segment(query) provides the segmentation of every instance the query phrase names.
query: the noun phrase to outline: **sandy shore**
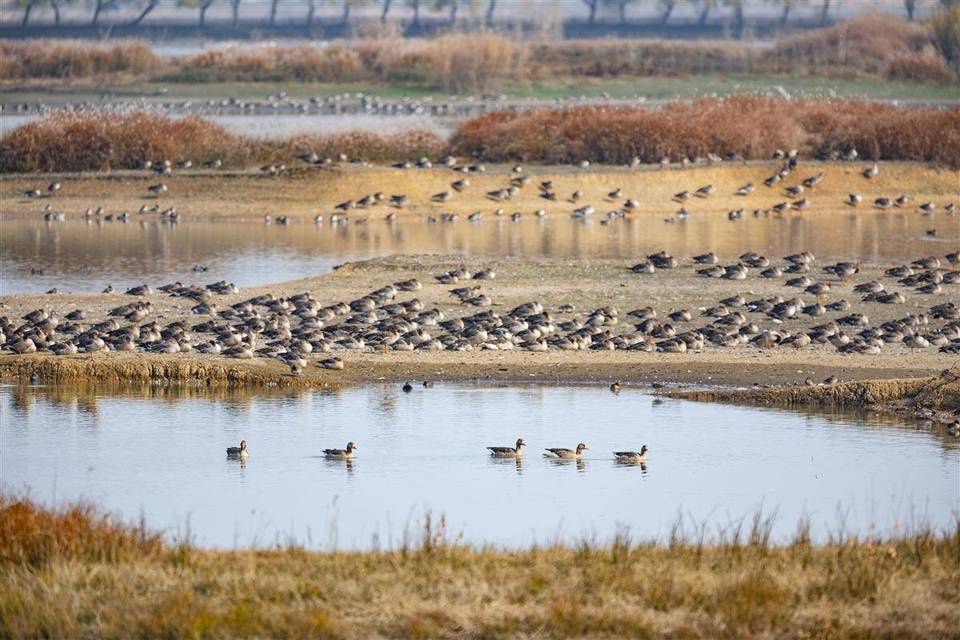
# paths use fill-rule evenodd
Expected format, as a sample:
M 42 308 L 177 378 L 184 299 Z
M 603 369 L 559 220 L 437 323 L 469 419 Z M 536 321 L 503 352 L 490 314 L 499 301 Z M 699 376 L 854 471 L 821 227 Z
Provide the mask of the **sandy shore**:
M 101 205 L 108 214 L 131 213 L 134 217 L 142 206 L 176 207 L 182 221 L 196 219 L 262 220 L 264 214 L 288 216 L 292 222 L 312 221 L 315 215 L 330 216 L 336 205 L 378 192 L 406 195 L 410 203 L 400 210 L 383 204 L 349 210 L 347 214 L 354 222 L 383 219 L 389 212 L 401 217 L 439 216 L 443 212 L 457 212 L 464 217 L 478 210 L 488 217 L 500 206 L 507 216 L 515 212 L 531 217 L 539 208 L 551 216 L 568 217 L 573 209 L 590 203 L 601 214 L 622 204 L 627 197 L 638 201 L 642 212 L 672 217 L 682 205 L 672 200 L 674 194 L 712 184 L 717 191 L 707 198 L 690 198 L 683 206 L 692 214 L 721 213 L 740 208 L 765 210 L 781 202 L 792 202 L 804 196 L 810 203 L 805 210 L 784 214 L 811 216 L 847 208 L 843 203 L 852 190 L 863 194 L 862 210 L 871 212 L 874 198 L 909 194 L 914 201 L 904 210 L 912 212 L 922 202 L 933 201 L 942 207 L 946 202 L 960 200 L 960 172 L 935 168 L 919 163 L 882 162 L 880 175 L 868 181 L 859 174 L 867 164 L 802 162 L 795 177 L 775 188 L 766 188 L 762 182 L 779 168 L 780 162 L 727 163 L 663 171 L 651 166 L 637 168 L 526 166 L 523 174 L 532 180 L 509 200 L 495 201 L 486 193 L 507 187 L 512 174 L 510 166 L 490 165 L 485 173 L 466 176 L 469 184 L 462 192 L 452 191 L 449 201 L 434 202 L 432 196 L 451 189 L 451 184 L 465 175 L 445 168 L 421 169 L 396 169 L 348 164 L 326 169 L 306 166 L 294 159 L 285 172 L 273 177 L 254 170 L 245 172 L 191 170 L 160 178 L 146 172 L 125 171 L 97 174 L 43 175 L 8 175 L 0 178 L 0 211 L 5 215 L 41 215 L 46 204 L 73 217 Z M 781 187 L 822 172 L 824 181 L 797 197 L 784 193 Z M 29 189 L 44 189 L 53 181 L 60 181 L 64 187 L 52 198 L 27 198 L 22 193 Z M 541 199 L 537 185 L 542 181 L 552 181 L 557 201 Z M 150 196 L 146 188 L 162 181 L 169 189 L 159 197 Z M 757 186 L 749 197 L 734 195 L 735 190 L 749 182 Z M 614 189 L 622 189 L 619 200 L 605 198 Z M 576 190 L 584 195 L 576 203 L 569 201 Z
M 901 344 L 886 345 L 880 355 L 841 354 L 830 344 L 762 349 L 752 345 L 719 347 L 708 344 L 701 352 L 680 354 L 613 351 L 442 351 L 345 350 L 313 355 L 301 376 L 293 377 L 284 363 L 266 357 L 243 360 L 194 353 L 170 355 L 110 352 L 59 356 L 41 354 L 0 356 L 0 370 L 8 377 L 38 376 L 56 379 L 171 379 L 303 385 L 347 384 L 373 381 L 464 380 L 495 381 L 673 383 L 707 386 L 797 385 L 809 377 L 817 381 L 833 375 L 842 381 L 932 376 L 956 363 L 956 356 L 937 352 L 937 348 L 911 349 Z M 628 311 L 651 305 L 662 317 L 676 309 L 691 310 L 693 321 L 676 323 L 683 330 L 709 323 L 698 311 L 738 292 L 749 299 L 777 295 L 811 297 L 777 279 L 752 278 L 743 282 L 697 277 L 689 259 L 682 258 L 680 267 L 643 276 L 629 272 L 621 260 L 467 260 L 467 267 L 494 269 L 495 280 L 475 281 L 494 302 L 488 309 L 503 314 L 523 302 L 537 300 L 560 321 L 575 317 L 585 318 L 593 309 L 613 304 L 620 310 L 622 321 L 614 331 L 632 331 Z M 420 299 L 426 309 L 438 309 L 449 319 L 480 311 L 462 304 L 448 292 L 454 285 L 439 285 L 432 276 L 463 264 L 460 256 L 405 256 L 350 263 L 328 275 L 213 297 L 219 309 L 267 292 L 283 298 L 308 291 L 323 304 L 353 300 L 389 283 L 416 277 L 424 286 L 420 291 L 399 294 L 397 300 Z M 52 309 L 62 316 L 74 309 L 85 309 L 90 324 L 103 319 L 109 309 L 138 300 L 148 299 L 154 307 L 149 319 L 162 326 L 180 319 L 192 326 L 211 317 L 190 313 L 195 301 L 160 293 L 144 297 L 116 294 L 15 295 L 0 298 L 0 315 L 17 319 L 36 308 Z M 945 286 L 943 294 L 925 295 L 903 288 L 907 303 L 895 305 L 860 302 L 850 283 L 840 283 L 833 279 L 832 299 L 850 299 L 853 311 L 868 313 L 872 327 L 956 298 L 957 285 Z M 843 314 L 831 313 L 826 316 L 789 321 L 783 328 L 796 332 Z M 346 362 L 343 370 L 319 369 L 316 360 L 336 354 Z M 882 278 L 882 267 L 865 268 L 855 281 Z M 763 328 L 780 327 L 761 314 L 749 314 Z M 559 313 L 561 305 L 574 305 L 574 312 Z M 429 327 L 436 334 L 443 332 L 437 327 Z

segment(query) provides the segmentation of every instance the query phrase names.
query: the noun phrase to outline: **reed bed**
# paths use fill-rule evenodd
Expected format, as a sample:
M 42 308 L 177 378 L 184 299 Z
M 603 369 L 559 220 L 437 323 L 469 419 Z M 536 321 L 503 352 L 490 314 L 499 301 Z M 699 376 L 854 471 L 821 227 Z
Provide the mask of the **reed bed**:
M 18 127 L 0 139 L 0 172 L 39 171 L 67 172 L 141 168 L 145 161 L 169 160 L 174 161 L 189 160 L 198 165 L 218 159 L 228 166 L 245 167 L 252 163 L 269 162 L 289 162 L 298 154 L 312 152 L 335 158 L 341 153 L 373 161 L 414 160 L 424 155 L 435 155 L 443 150 L 443 142 L 432 133 L 415 131 L 386 136 L 359 132 L 326 136 L 295 136 L 281 141 L 250 138 L 230 133 L 220 126 L 197 116 L 171 118 L 139 111 L 123 114 L 61 113 Z
M 88 507 L 48 509 L 9 494 L 0 501 L 0 637 L 288 637 L 349 638 L 380 637 L 436 638 L 599 637 L 896 637 L 900 638 L 957 637 L 960 627 L 955 605 L 960 592 L 960 522 L 942 532 L 918 527 L 892 539 L 856 538 L 838 532 L 823 546 L 811 543 L 811 525 L 802 522 L 793 540 L 777 545 L 770 538 L 772 518 L 759 514 L 714 530 L 680 520 L 663 541 L 637 543 L 625 530 L 606 543 L 588 540 L 515 551 L 464 546 L 448 532 L 445 520 L 428 515 L 392 551 L 316 552 L 286 541 L 269 550 L 212 551 L 195 549 L 189 542 L 161 543 L 137 526 L 126 529 Z M 42 562 L 35 562 L 20 550 L 33 544 L 38 526 L 56 536 L 58 544 L 42 546 Z
M 492 92 L 510 83 L 593 77 L 642 77 L 710 74 L 787 74 L 889 77 L 926 82 L 957 82 L 957 74 L 946 63 L 956 63 L 956 43 L 948 37 L 956 29 L 945 17 L 937 20 L 932 31 L 892 16 L 868 15 L 831 27 L 786 38 L 769 50 L 736 43 L 710 43 L 616 39 L 559 41 L 545 40 L 517 41 L 496 33 L 452 34 L 433 39 L 405 39 L 398 37 L 341 42 L 337 44 L 218 49 L 173 59 L 157 57 L 144 43 L 122 42 L 113 45 L 46 41 L 0 43 L 0 80 L 39 78 L 115 80 L 117 76 L 151 77 L 163 81 L 204 82 L 242 81 L 357 82 L 405 82 L 450 92 Z
M 744 159 L 769 159 L 776 149 L 798 149 L 804 157 L 817 157 L 856 148 L 864 159 L 929 162 L 954 168 L 960 167 L 960 109 L 906 108 L 855 101 L 831 100 L 794 101 L 741 95 L 730 98 L 678 102 L 659 108 L 601 106 L 485 113 L 461 123 L 447 143 L 431 132 L 413 131 L 387 136 L 362 132 L 328 135 L 300 135 L 281 140 L 265 140 L 233 134 L 201 117 L 171 118 L 139 111 L 125 114 L 61 113 L 16 128 L 0 139 L 0 172 L 66 172 L 140 168 L 146 160 L 190 160 L 196 164 L 219 159 L 228 167 L 244 168 L 254 163 L 288 163 L 301 154 L 316 153 L 321 158 L 359 159 L 372 162 L 405 161 L 448 154 L 486 162 L 534 162 L 544 164 L 568 164 L 583 161 L 606 164 L 625 164 L 636 158 L 653 164 L 666 156 L 673 159 L 733 154 Z
M 127 76 L 142 77 L 158 72 L 166 66 L 163 60 L 154 54 L 147 43 L 138 41 L 122 41 L 108 44 L 86 41 L 33 40 L 29 41 L 0 41 L 0 79 L 8 80 L 37 79 L 50 79 L 67 80 Z
M 908 109 L 857 101 L 829 100 L 792 101 L 743 95 L 725 99 L 704 99 L 691 102 L 676 102 L 659 109 L 632 107 L 587 107 L 483 114 L 460 125 L 449 142 L 451 153 L 489 162 L 531 161 L 547 163 L 570 163 L 586 161 L 624 165 L 635 158 L 654 163 L 665 157 L 673 158 L 734 154 L 746 159 L 767 159 L 778 149 L 797 148 L 806 158 L 856 148 L 865 159 L 925 161 L 960 168 L 960 109 Z

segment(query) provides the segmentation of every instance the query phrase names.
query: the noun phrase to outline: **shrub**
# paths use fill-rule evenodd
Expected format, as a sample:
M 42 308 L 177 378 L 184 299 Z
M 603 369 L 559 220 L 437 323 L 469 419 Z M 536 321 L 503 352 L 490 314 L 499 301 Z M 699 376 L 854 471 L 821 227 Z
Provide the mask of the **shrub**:
M 702 99 L 690 103 L 676 102 L 660 108 L 620 107 L 585 107 L 537 110 L 520 113 L 498 112 L 484 114 L 460 124 L 450 141 L 450 153 L 492 162 L 527 161 L 555 163 L 586 161 L 623 164 L 635 157 L 654 163 L 664 156 L 676 158 L 733 153 L 748 159 L 768 159 L 775 149 L 796 148 L 809 156 L 856 147 L 863 155 L 877 159 L 929 161 L 960 167 L 960 109 L 909 108 L 855 101 L 827 100 L 790 101 L 749 96 L 737 96 L 726 99 Z
M 83 41 L 0 41 L 0 79 L 54 78 L 59 79 L 87 78 L 115 74 L 143 75 L 155 72 L 162 67 L 161 60 L 153 54 L 148 45 L 142 42 L 133 41 L 110 44 L 95 44 Z
M 885 76 L 888 80 L 910 82 L 922 82 L 944 84 L 949 84 L 957 81 L 957 75 L 948 67 L 944 63 L 943 59 L 937 56 L 926 54 L 906 54 L 892 59 L 886 69 Z
M 138 111 L 109 117 L 96 113 L 61 113 L 18 127 L 0 139 L 0 171 L 81 171 L 140 168 L 146 160 L 190 160 L 196 163 L 219 159 L 228 165 L 241 167 L 253 162 L 287 162 L 297 154 L 317 152 L 321 157 L 335 157 L 341 153 L 371 161 L 412 160 L 424 155 L 435 156 L 442 152 L 444 145 L 442 140 L 432 133 L 417 130 L 387 137 L 372 133 L 353 133 L 328 136 L 299 136 L 280 141 L 249 138 L 230 133 L 221 126 L 199 117 L 170 118 Z

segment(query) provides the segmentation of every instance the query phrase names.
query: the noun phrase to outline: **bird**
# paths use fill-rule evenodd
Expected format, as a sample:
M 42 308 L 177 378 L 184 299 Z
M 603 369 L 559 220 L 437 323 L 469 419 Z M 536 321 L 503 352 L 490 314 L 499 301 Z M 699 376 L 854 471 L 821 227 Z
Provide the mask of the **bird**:
M 647 461 L 648 445 L 643 445 L 640 451 L 621 451 L 613 452 L 617 462 L 628 463 L 644 463 Z
M 402 391 L 405 393 L 410 393 L 413 389 L 412 385 L 408 382 L 405 382 L 402 387 Z
M 879 171 L 879 168 L 877 164 L 873 164 L 873 165 L 866 168 L 862 171 L 862 175 L 867 179 L 871 179 L 878 175 Z
M 358 448 L 356 444 L 352 442 L 348 442 L 345 449 L 325 449 L 324 452 L 325 457 L 329 459 L 341 459 L 348 460 L 352 459 L 354 450 Z
M 515 447 L 486 447 L 491 453 L 491 457 L 502 458 L 517 458 L 522 457 L 522 447 L 526 445 L 522 438 L 518 438 Z
M 610 385 L 610 391 L 616 394 L 620 393 L 621 389 L 621 385 L 619 382 L 615 382 Z
M 575 450 L 564 448 L 550 448 L 544 449 L 552 455 L 544 454 L 545 457 L 559 458 L 564 459 L 580 459 L 584 450 L 588 449 L 587 445 L 581 442 L 577 446 Z
M 247 444 L 245 440 L 241 440 L 239 447 L 227 447 L 226 452 L 228 457 L 234 457 L 244 459 L 248 457 L 248 453 Z

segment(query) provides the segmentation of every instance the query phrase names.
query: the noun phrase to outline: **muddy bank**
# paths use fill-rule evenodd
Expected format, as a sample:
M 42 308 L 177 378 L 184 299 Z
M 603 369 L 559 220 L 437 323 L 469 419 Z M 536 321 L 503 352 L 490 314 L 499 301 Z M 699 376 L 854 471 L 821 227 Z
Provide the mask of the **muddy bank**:
M 263 359 L 244 361 L 210 357 L 112 353 L 91 355 L 57 356 L 42 354 L 0 356 L 0 379 L 11 382 L 78 383 L 155 382 L 215 386 L 270 386 L 300 388 L 321 388 L 377 382 L 433 381 L 437 382 L 542 383 L 583 383 L 606 384 L 614 382 L 644 386 L 675 385 L 710 387 L 800 385 L 805 377 L 821 378 L 836 374 L 846 380 L 867 380 L 886 377 L 909 386 L 930 378 L 931 369 L 884 366 L 865 358 L 814 358 L 798 353 L 787 359 L 765 357 L 766 363 L 745 354 L 698 354 L 697 360 L 670 354 L 568 353 L 537 354 L 514 352 L 496 354 L 476 353 L 467 354 L 441 353 L 344 354 L 346 369 L 338 371 L 310 367 L 297 377 L 290 374 L 288 368 L 278 361 Z M 731 391 L 694 391 L 690 394 L 738 394 Z M 826 387 L 796 387 L 811 394 Z M 756 392 L 772 392 L 781 390 L 763 389 Z
M 841 408 L 869 408 L 906 414 L 939 422 L 950 423 L 960 415 L 960 365 L 942 371 L 939 375 L 921 378 L 894 378 L 796 386 L 780 388 L 720 389 L 665 389 L 662 394 L 673 398 L 709 402 L 722 402 L 771 406 L 811 406 Z

